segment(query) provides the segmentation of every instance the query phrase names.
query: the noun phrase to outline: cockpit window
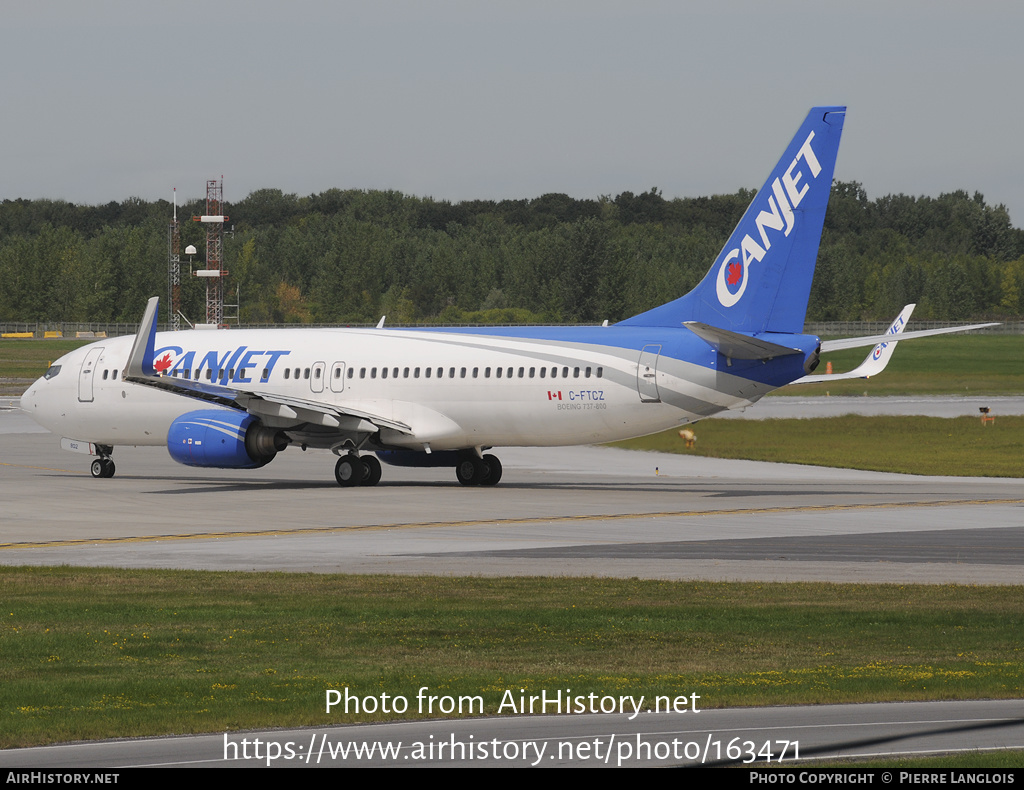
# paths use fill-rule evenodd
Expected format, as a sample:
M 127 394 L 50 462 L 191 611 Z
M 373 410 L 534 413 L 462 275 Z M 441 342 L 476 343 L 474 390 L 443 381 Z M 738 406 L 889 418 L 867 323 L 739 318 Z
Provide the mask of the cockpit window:
M 61 369 L 61 365 L 51 365 L 47 371 L 44 375 L 44 378 L 48 380 L 53 378 L 57 376 Z

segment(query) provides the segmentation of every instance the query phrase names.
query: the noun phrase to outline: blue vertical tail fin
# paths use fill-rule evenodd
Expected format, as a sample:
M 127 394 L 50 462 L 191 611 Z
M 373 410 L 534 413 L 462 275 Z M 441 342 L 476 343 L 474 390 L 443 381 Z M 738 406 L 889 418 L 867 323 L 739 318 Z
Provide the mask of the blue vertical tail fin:
M 685 321 L 697 321 L 734 332 L 755 333 L 765 332 L 798 333 L 802 331 L 845 114 L 846 107 L 813 107 L 766 181 L 756 195 L 706 276 L 690 294 L 623 321 L 619 325 L 648 326 L 679 326 Z

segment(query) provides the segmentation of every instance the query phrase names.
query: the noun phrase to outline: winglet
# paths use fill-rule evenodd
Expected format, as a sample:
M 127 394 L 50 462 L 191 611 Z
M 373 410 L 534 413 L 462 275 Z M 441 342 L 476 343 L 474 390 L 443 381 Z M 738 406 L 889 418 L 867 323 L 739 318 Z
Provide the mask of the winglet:
M 792 383 L 808 383 L 858 378 L 867 378 L 880 374 L 886 367 L 892 356 L 898 341 L 898 336 L 902 334 L 917 304 L 907 304 L 885 333 L 897 338 L 891 341 L 884 341 L 876 345 L 859 366 L 853 370 L 843 374 L 828 374 L 807 376 Z
M 125 379 L 144 377 L 152 377 L 157 375 L 153 364 L 155 355 L 155 341 L 157 329 L 157 319 L 159 312 L 159 297 L 153 297 L 149 300 L 123 375 Z

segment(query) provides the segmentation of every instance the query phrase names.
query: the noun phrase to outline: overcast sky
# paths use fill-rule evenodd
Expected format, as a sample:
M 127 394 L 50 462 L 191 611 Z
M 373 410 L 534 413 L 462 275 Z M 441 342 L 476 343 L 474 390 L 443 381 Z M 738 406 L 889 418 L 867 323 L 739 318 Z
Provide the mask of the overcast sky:
M 207 179 L 222 176 L 228 204 L 263 186 L 304 195 L 333 188 L 391 189 L 441 199 L 528 198 L 555 191 L 586 199 L 659 187 L 666 198 L 731 192 L 741 187 L 759 187 L 811 105 L 846 104 L 849 109 L 835 177 L 862 182 L 870 198 L 897 192 L 922 196 L 963 188 L 1009 208 L 1015 226 L 1024 228 L 1023 2 L 999 1 L 715 2 L 492 0 L 229 1 L 43 0 L 32 3 L 4 2 L 0 32 L 4 167 L 0 177 L 0 198 L 57 198 L 85 204 L 141 198 L 202 197 Z

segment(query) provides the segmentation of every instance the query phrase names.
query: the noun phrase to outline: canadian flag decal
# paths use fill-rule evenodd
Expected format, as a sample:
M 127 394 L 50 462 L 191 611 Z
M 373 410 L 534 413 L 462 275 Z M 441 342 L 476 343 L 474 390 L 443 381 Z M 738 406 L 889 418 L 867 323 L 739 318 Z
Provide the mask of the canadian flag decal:
M 551 392 L 553 391 L 548 391 L 548 396 L 549 400 L 562 400 L 562 395 L 561 391 Z

